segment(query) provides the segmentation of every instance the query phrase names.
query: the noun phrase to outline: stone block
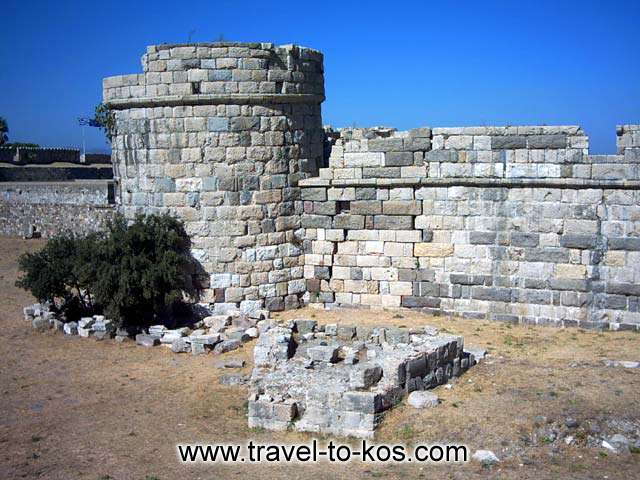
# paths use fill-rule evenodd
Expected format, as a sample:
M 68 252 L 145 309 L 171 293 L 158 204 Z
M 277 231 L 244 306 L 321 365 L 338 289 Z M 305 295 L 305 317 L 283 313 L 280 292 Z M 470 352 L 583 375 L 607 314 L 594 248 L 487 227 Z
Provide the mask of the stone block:
M 319 346 L 314 346 L 307 349 L 307 354 L 309 358 L 313 361 L 328 363 L 334 363 L 338 361 L 338 357 L 339 347 L 335 345 L 317 345 Z
M 382 204 L 383 214 L 388 215 L 418 215 L 422 214 L 422 202 L 414 200 L 394 201 L 383 201 Z
M 496 240 L 496 232 L 491 232 L 473 231 L 469 233 L 469 243 L 472 244 L 484 245 L 489 244 L 494 244 Z
M 333 228 L 340 229 L 352 229 L 356 230 L 363 229 L 365 222 L 365 217 L 361 215 L 353 215 L 344 213 L 336 215 L 333 219 Z
M 208 130 L 212 132 L 225 132 L 229 130 L 229 119 L 222 117 L 212 117 L 208 119 Z
M 368 147 L 371 152 L 396 152 L 403 151 L 404 147 L 403 138 L 381 138 L 379 139 L 372 139 L 368 141 Z
M 504 136 L 495 136 L 491 137 L 491 149 L 495 150 L 510 149 L 521 149 L 526 148 L 526 138 L 523 136 L 506 135 Z
M 597 244 L 597 235 L 569 234 L 566 233 L 560 237 L 560 245 L 567 248 L 586 249 L 594 249 Z
M 382 213 L 382 202 L 373 200 L 359 200 L 350 202 L 350 213 L 354 214 L 365 215 L 373 215 Z
M 294 320 L 294 322 L 297 332 L 302 335 L 309 333 L 314 332 L 317 326 L 317 321 L 310 319 L 304 319 L 300 318 Z
M 160 341 L 158 337 L 146 334 L 141 333 L 136 335 L 135 340 L 136 340 L 136 344 L 147 347 L 152 347 L 160 344 Z
M 413 230 L 413 218 L 410 216 L 401 216 L 379 215 L 374 216 L 374 228 L 382 230 Z
M 567 139 L 566 135 L 532 135 L 527 137 L 527 144 L 528 148 L 533 149 L 562 149 L 567 147 Z
M 235 339 L 227 339 L 229 340 L 224 340 L 216 344 L 213 348 L 213 353 L 217 355 L 221 354 L 238 349 L 242 344 L 241 340 Z
M 367 389 L 378 383 L 382 376 L 383 372 L 381 366 L 373 364 L 359 364 L 350 372 L 349 381 L 349 388 L 356 390 L 361 389 Z
M 414 255 L 417 257 L 445 257 L 453 255 L 454 250 L 454 246 L 452 244 L 442 243 L 416 243 L 414 246 Z
M 413 165 L 414 161 L 414 157 L 413 152 L 408 151 L 404 152 L 387 152 L 385 156 L 384 163 L 385 166 L 393 167 L 404 166 L 408 166 Z

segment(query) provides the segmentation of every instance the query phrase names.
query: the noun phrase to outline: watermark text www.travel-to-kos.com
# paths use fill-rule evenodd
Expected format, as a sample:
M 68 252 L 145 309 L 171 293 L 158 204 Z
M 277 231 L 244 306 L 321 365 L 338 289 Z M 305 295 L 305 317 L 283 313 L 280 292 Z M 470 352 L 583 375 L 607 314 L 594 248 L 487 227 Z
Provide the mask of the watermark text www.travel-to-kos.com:
M 331 462 L 344 463 L 355 461 L 376 463 L 399 462 L 461 463 L 469 461 L 467 446 L 451 444 L 443 445 L 436 444 L 407 447 L 401 444 L 375 444 L 362 440 L 359 446 L 335 443 L 331 440 L 324 447 L 315 440 L 305 444 L 261 444 L 250 441 L 246 445 L 234 444 L 180 444 L 176 446 L 179 460 L 184 463 L 236 463 L 240 462 L 253 463 L 281 463 L 294 462 L 298 463 Z

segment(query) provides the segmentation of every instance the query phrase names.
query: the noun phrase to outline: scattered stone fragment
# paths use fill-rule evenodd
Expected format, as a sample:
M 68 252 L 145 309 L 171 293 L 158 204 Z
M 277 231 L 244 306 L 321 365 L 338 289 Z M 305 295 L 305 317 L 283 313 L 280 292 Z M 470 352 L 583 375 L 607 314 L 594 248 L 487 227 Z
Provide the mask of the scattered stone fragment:
M 49 321 L 42 317 L 36 317 L 32 320 L 32 324 L 33 328 L 40 332 L 47 331 L 50 327 Z
M 242 343 L 244 343 L 249 341 L 253 338 L 252 337 L 242 330 L 238 330 L 234 329 L 233 331 L 226 331 L 224 334 L 227 340 L 236 340 Z
M 148 334 L 160 338 L 162 337 L 167 329 L 168 328 L 163 325 L 153 325 L 155 326 L 150 326 L 148 329 Z
M 612 360 L 604 359 L 603 362 L 607 367 L 633 368 L 640 368 L 640 362 L 638 361 L 630 361 Z
M 487 354 L 487 350 L 483 348 L 475 346 L 467 345 L 465 345 L 464 352 L 472 355 L 474 360 L 478 363 L 483 360 Z
M 408 404 L 415 408 L 419 409 L 433 407 L 437 406 L 439 402 L 438 396 L 428 391 L 414 391 L 409 394 L 408 399 Z
M 629 439 L 624 435 L 617 433 L 605 440 L 603 440 L 603 447 L 605 442 L 606 443 L 611 446 L 616 453 L 625 453 L 629 451 L 629 447 L 630 443 Z
M 484 465 L 492 465 L 498 463 L 500 461 L 496 455 L 492 451 L 488 450 L 478 450 L 472 455 L 472 459 Z
M 78 325 L 77 331 L 78 335 L 84 338 L 88 338 L 93 331 L 91 328 L 83 328 L 79 326 Z
M 110 338 L 110 333 L 105 331 L 95 331 L 93 334 L 94 338 L 98 341 L 101 341 Z
M 78 325 L 79 328 L 87 329 L 91 328 L 94 323 L 95 323 L 95 319 L 92 317 L 83 317 L 79 320 Z
M 235 358 L 229 358 L 225 359 L 214 362 L 214 366 L 217 368 L 242 368 L 245 366 L 245 362 L 243 359 Z
M 212 346 L 219 342 L 220 342 L 221 338 L 220 334 L 211 334 L 193 335 L 193 334 L 189 336 L 189 341 L 193 344 L 200 344 L 210 346 Z
M 437 336 L 439 332 L 438 328 L 431 326 L 427 326 L 424 326 L 424 332 L 426 335 L 433 336 Z
M 221 354 L 238 349 L 241 345 L 241 341 L 234 339 L 228 339 L 230 340 L 225 340 L 215 345 L 213 352 L 215 354 Z
M 227 374 L 220 376 L 219 381 L 221 385 L 233 386 L 242 385 L 248 382 L 248 378 L 246 375 L 236 374 Z
M 171 330 L 167 329 L 164 333 L 160 340 L 164 344 L 171 344 L 178 339 L 186 336 L 190 333 L 190 329 L 187 327 L 180 328 Z
M 259 334 L 259 332 L 258 328 L 254 327 L 252 327 L 248 329 L 244 332 L 251 338 L 258 338 Z
M 316 329 L 317 325 L 317 321 L 310 319 L 306 319 L 300 318 L 294 320 L 295 327 L 297 332 L 301 335 L 306 335 L 304 334 L 312 333 Z
M 565 426 L 572 429 L 577 428 L 579 427 L 580 423 L 579 421 L 571 417 L 567 417 L 565 420 Z
M 136 343 L 139 345 L 147 347 L 152 347 L 160 344 L 158 337 L 142 333 L 136 335 Z
M 367 389 L 376 384 L 382 378 L 382 369 L 379 365 L 369 364 L 361 364 L 356 367 L 350 372 L 349 387 L 355 389 Z
M 279 326 L 275 326 L 261 334 L 254 348 L 254 364 L 258 367 L 266 367 L 275 365 L 277 362 L 289 359 L 295 351 L 296 345 L 289 329 Z
M 70 322 L 64 323 L 63 330 L 66 335 L 77 335 L 78 333 L 78 323 L 74 321 Z
M 177 353 L 187 353 L 191 352 L 191 344 L 186 338 L 182 337 L 174 340 L 171 344 L 171 348 L 172 352 Z
M 307 354 L 310 359 L 316 362 L 335 363 L 338 359 L 339 345 L 319 345 L 311 347 L 307 350 Z
M 339 339 L 344 340 L 350 340 L 354 338 L 356 334 L 356 327 L 353 325 L 338 324 L 336 331 L 336 335 Z
M 254 327 L 257 322 L 253 319 L 251 319 L 244 315 L 238 315 L 232 317 L 231 325 L 237 329 L 244 330 L 249 328 Z
M 324 330 L 325 334 L 331 336 L 335 336 L 337 333 L 337 324 L 326 324 Z
M 208 328 L 211 333 L 220 333 L 224 331 L 227 326 L 231 325 L 231 315 L 213 315 L 203 319 L 203 324 Z

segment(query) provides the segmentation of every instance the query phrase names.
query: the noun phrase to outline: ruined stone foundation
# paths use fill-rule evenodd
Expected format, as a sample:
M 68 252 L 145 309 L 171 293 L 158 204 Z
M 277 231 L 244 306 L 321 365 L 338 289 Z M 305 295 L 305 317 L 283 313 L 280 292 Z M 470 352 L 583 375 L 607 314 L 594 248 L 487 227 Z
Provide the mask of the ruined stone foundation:
M 318 328 L 315 321 L 301 319 L 288 326 L 275 326 L 260 336 L 254 351 L 254 369 L 252 374 L 249 401 L 249 426 L 278 430 L 292 428 L 298 431 L 371 438 L 386 411 L 398 403 L 410 392 L 432 388 L 458 376 L 475 362 L 473 355 L 465 351 L 462 336 L 440 335 L 431 326 L 411 330 L 389 327 L 372 327 L 345 325 L 329 325 Z

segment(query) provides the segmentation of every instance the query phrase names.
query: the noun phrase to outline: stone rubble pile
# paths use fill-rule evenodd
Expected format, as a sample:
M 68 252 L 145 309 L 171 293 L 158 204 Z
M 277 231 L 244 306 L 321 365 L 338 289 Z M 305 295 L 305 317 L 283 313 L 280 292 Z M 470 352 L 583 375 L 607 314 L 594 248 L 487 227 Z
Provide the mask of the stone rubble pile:
M 274 325 L 261 335 L 254 349 L 254 367 L 250 382 L 249 405 L 249 426 L 278 430 L 292 428 L 298 431 L 371 438 L 386 411 L 412 392 L 425 390 L 446 383 L 450 378 L 458 376 L 477 362 L 473 355 L 465 351 L 462 337 L 451 335 L 440 335 L 430 327 L 415 329 L 338 324 L 322 326 L 312 320 L 298 319 L 286 326 Z
M 170 329 L 163 325 L 152 325 L 144 331 L 128 328 L 117 328 L 114 322 L 102 315 L 81 318 L 78 322 L 64 322 L 61 316 L 50 310 L 50 304 L 35 304 L 24 308 L 24 318 L 32 323 L 35 330 L 43 331 L 53 328 L 69 336 L 76 335 L 87 338 L 92 337 L 98 340 L 113 338 L 121 343 L 135 336 L 136 344 L 147 347 L 162 345 L 168 347 L 175 353 L 191 353 L 195 355 L 208 353 L 221 354 L 238 349 L 245 343 L 259 337 L 261 331 L 268 329 L 270 324 L 268 320 L 269 312 L 264 310 L 252 311 L 250 316 L 238 310 L 216 315 L 208 316 L 188 327 Z

